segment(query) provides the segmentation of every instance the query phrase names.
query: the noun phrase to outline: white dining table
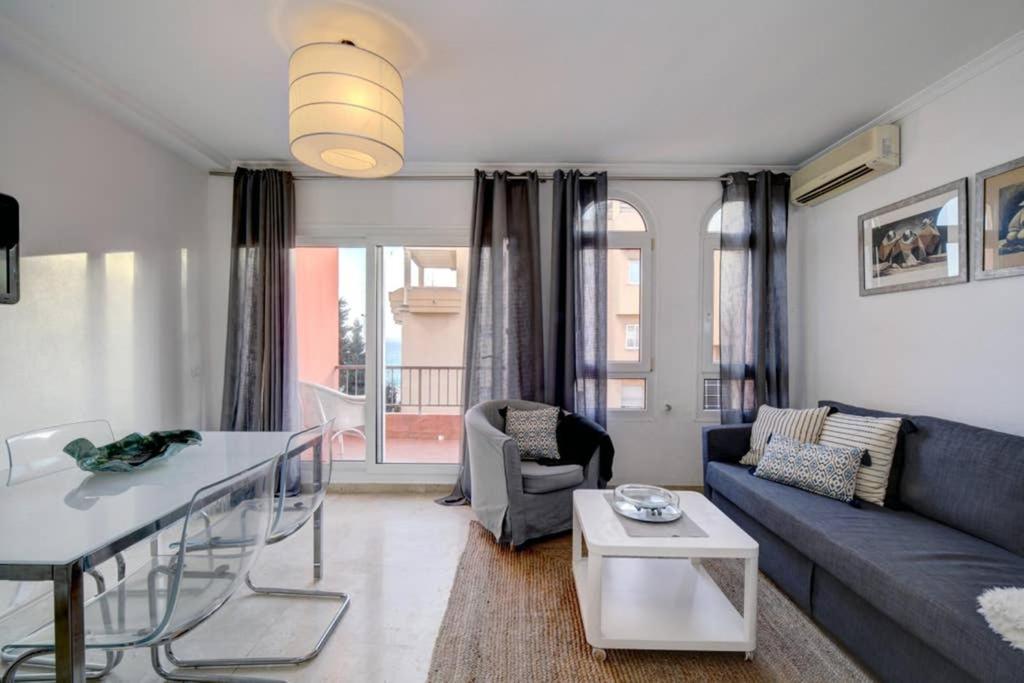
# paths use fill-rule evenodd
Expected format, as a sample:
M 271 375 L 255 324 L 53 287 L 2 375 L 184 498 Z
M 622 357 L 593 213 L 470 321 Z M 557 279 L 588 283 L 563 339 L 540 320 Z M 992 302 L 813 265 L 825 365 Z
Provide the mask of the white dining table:
M 130 473 L 87 473 L 76 467 L 0 488 L 0 580 L 53 581 L 56 670 L 57 680 L 78 683 L 85 680 L 85 650 L 83 573 L 183 518 L 196 491 L 285 452 L 289 432 L 210 432 L 202 432 L 202 443 L 187 448 L 170 458 Z M 314 577 L 320 578 L 322 559 L 322 508 L 314 512 Z

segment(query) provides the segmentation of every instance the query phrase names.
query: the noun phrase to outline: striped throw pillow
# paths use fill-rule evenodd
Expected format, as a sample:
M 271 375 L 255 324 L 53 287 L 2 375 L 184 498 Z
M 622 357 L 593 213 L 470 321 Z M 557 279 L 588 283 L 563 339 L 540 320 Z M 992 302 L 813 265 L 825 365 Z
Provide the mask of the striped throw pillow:
M 835 447 L 852 447 L 866 450 L 870 458 L 870 465 L 863 466 L 858 470 L 856 486 L 856 497 L 874 504 L 883 505 L 889 476 L 902 420 L 897 417 L 871 417 L 836 413 L 826 418 L 817 443 Z
M 759 410 L 751 431 L 750 449 L 740 462 L 745 465 L 757 465 L 769 438 L 773 434 L 790 437 L 804 443 L 816 443 L 830 408 L 826 406 L 813 409 L 781 409 L 763 405 Z

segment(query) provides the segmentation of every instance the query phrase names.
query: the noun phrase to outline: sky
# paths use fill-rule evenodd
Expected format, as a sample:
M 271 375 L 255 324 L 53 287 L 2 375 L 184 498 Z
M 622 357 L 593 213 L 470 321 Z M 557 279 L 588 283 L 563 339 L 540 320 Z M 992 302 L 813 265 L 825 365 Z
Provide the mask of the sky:
M 363 247 L 339 248 L 338 296 L 348 303 L 351 313 L 350 323 L 359 317 L 366 326 L 366 268 L 367 250 Z M 404 282 L 404 256 L 402 247 L 383 247 L 384 294 L 402 286 Z M 394 321 L 388 306 L 384 318 L 384 334 L 391 347 L 401 343 L 401 327 Z

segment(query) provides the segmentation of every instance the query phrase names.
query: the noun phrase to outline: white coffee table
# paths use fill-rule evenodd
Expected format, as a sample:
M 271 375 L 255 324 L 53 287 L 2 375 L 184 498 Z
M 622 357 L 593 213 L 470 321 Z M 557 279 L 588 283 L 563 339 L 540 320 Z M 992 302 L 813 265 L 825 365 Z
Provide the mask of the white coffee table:
M 758 544 L 699 492 L 677 491 L 682 511 L 706 533 L 707 537 L 630 537 L 607 501 L 610 491 L 575 490 L 573 497 L 573 573 L 586 636 L 596 658 L 604 660 L 607 648 L 668 650 L 743 651 L 748 659 L 752 659 L 756 643 Z M 744 591 L 742 616 L 732 605 L 701 564 L 703 558 L 735 558 L 744 561 Z

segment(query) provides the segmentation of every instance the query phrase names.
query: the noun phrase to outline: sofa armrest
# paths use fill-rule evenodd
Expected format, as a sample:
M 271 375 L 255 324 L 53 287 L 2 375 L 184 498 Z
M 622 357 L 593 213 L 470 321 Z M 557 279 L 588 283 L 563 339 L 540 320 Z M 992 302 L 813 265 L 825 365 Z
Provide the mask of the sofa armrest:
M 710 497 L 710 490 L 706 482 L 707 467 L 709 462 L 718 462 L 737 463 L 749 450 L 750 439 L 752 424 L 736 424 L 732 425 L 710 425 L 702 428 L 702 471 L 704 478 L 704 484 L 705 494 Z

